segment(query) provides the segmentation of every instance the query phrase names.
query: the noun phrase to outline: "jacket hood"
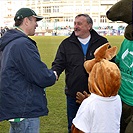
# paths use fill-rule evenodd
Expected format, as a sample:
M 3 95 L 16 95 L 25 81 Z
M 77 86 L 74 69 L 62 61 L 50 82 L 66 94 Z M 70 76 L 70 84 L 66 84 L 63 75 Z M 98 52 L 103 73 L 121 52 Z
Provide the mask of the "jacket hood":
M 12 30 L 8 30 L 0 39 L 0 51 L 3 51 L 6 45 L 10 44 L 8 43 L 18 38 L 22 37 L 26 37 L 27 39 L 27 36 L 22 32 L 16 29 L 10 29 Z M 19 33 L 19 34 L 18 35 L 18 33 Z

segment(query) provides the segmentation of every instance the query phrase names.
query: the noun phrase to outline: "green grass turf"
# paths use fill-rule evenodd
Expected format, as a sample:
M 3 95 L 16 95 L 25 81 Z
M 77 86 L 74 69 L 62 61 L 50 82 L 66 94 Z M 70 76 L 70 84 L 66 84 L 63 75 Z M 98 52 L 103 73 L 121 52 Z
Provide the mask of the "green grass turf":
M 56 84 L 51 87 L 48 87 L 46 90 L 47 97 L 48 101 L 49 115 L 47 116 L 41 117 L 41 122 L 40 133 L 67 133 L 67 125 L 66 108 L 66 104 L 64 90 L 64 72 L 63 72 Z M 41 56 L 42 61 L 43 61 L 47 64 L 48 68 L 51 68 L 51 64 L 54 59 L 57 49 L 60 43 L 66 36 L 34 36 L 36 37 L 32 37 L 37 43 L 38 48 Z M 120 46 L 124 38 L 123 36 L 106 36 L 106 37 L 112 46 L 116 45 L 118 47 L 118 51 Z M 8 133 L 9 129 L 9 122 L 5 121 L 1 122 L 0 123 L 0 133 Z

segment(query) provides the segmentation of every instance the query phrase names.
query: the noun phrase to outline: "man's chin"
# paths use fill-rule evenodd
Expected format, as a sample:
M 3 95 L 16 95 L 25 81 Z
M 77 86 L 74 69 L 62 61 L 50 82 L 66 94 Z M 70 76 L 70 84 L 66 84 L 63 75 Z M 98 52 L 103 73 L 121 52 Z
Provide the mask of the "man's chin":
M 79 36 L 80 35 L 76 32 L 75 31 L 75 36 Z

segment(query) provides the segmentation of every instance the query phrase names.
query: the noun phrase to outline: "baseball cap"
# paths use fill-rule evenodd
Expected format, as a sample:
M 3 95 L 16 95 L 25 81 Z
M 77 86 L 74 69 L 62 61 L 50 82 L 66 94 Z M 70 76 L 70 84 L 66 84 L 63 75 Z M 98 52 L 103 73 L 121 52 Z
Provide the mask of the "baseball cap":
M 26 18 L 24 17 L 34 16 L 37 20 L 38 21 L 42 20 L 44 18 L 42 16 L 38 16 L 32 9 L 28 8 L 22 8 L 18 10 L 15 15 L 14 19 L 15 21 L 21 19 Z

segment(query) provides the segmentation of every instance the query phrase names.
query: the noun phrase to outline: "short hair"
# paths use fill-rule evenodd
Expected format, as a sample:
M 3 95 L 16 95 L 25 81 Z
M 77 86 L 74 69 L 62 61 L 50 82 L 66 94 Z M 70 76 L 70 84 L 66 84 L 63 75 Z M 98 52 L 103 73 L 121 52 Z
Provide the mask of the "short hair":
M 14 25 L 16 26 L 20 26 L 22 24 L 23 20 L 24 19 L 18 19 L 20 20 L 16 20 Z
M 22 19 L 20 19 L 16 20 L 14 25 L 16 26 L 20 26 L 22 23 L 24 19 L 23 17 Z M 31 21 L 32 21 L 32 16 L 28 16 L 30 17 L 26 17 Z
M 91 17 L 87 14 L 78 14 L 75 18 L 83 16 L 86 17 L 87 22 L 88 24 L 92 24 L 93 26 L 93 21 Z

